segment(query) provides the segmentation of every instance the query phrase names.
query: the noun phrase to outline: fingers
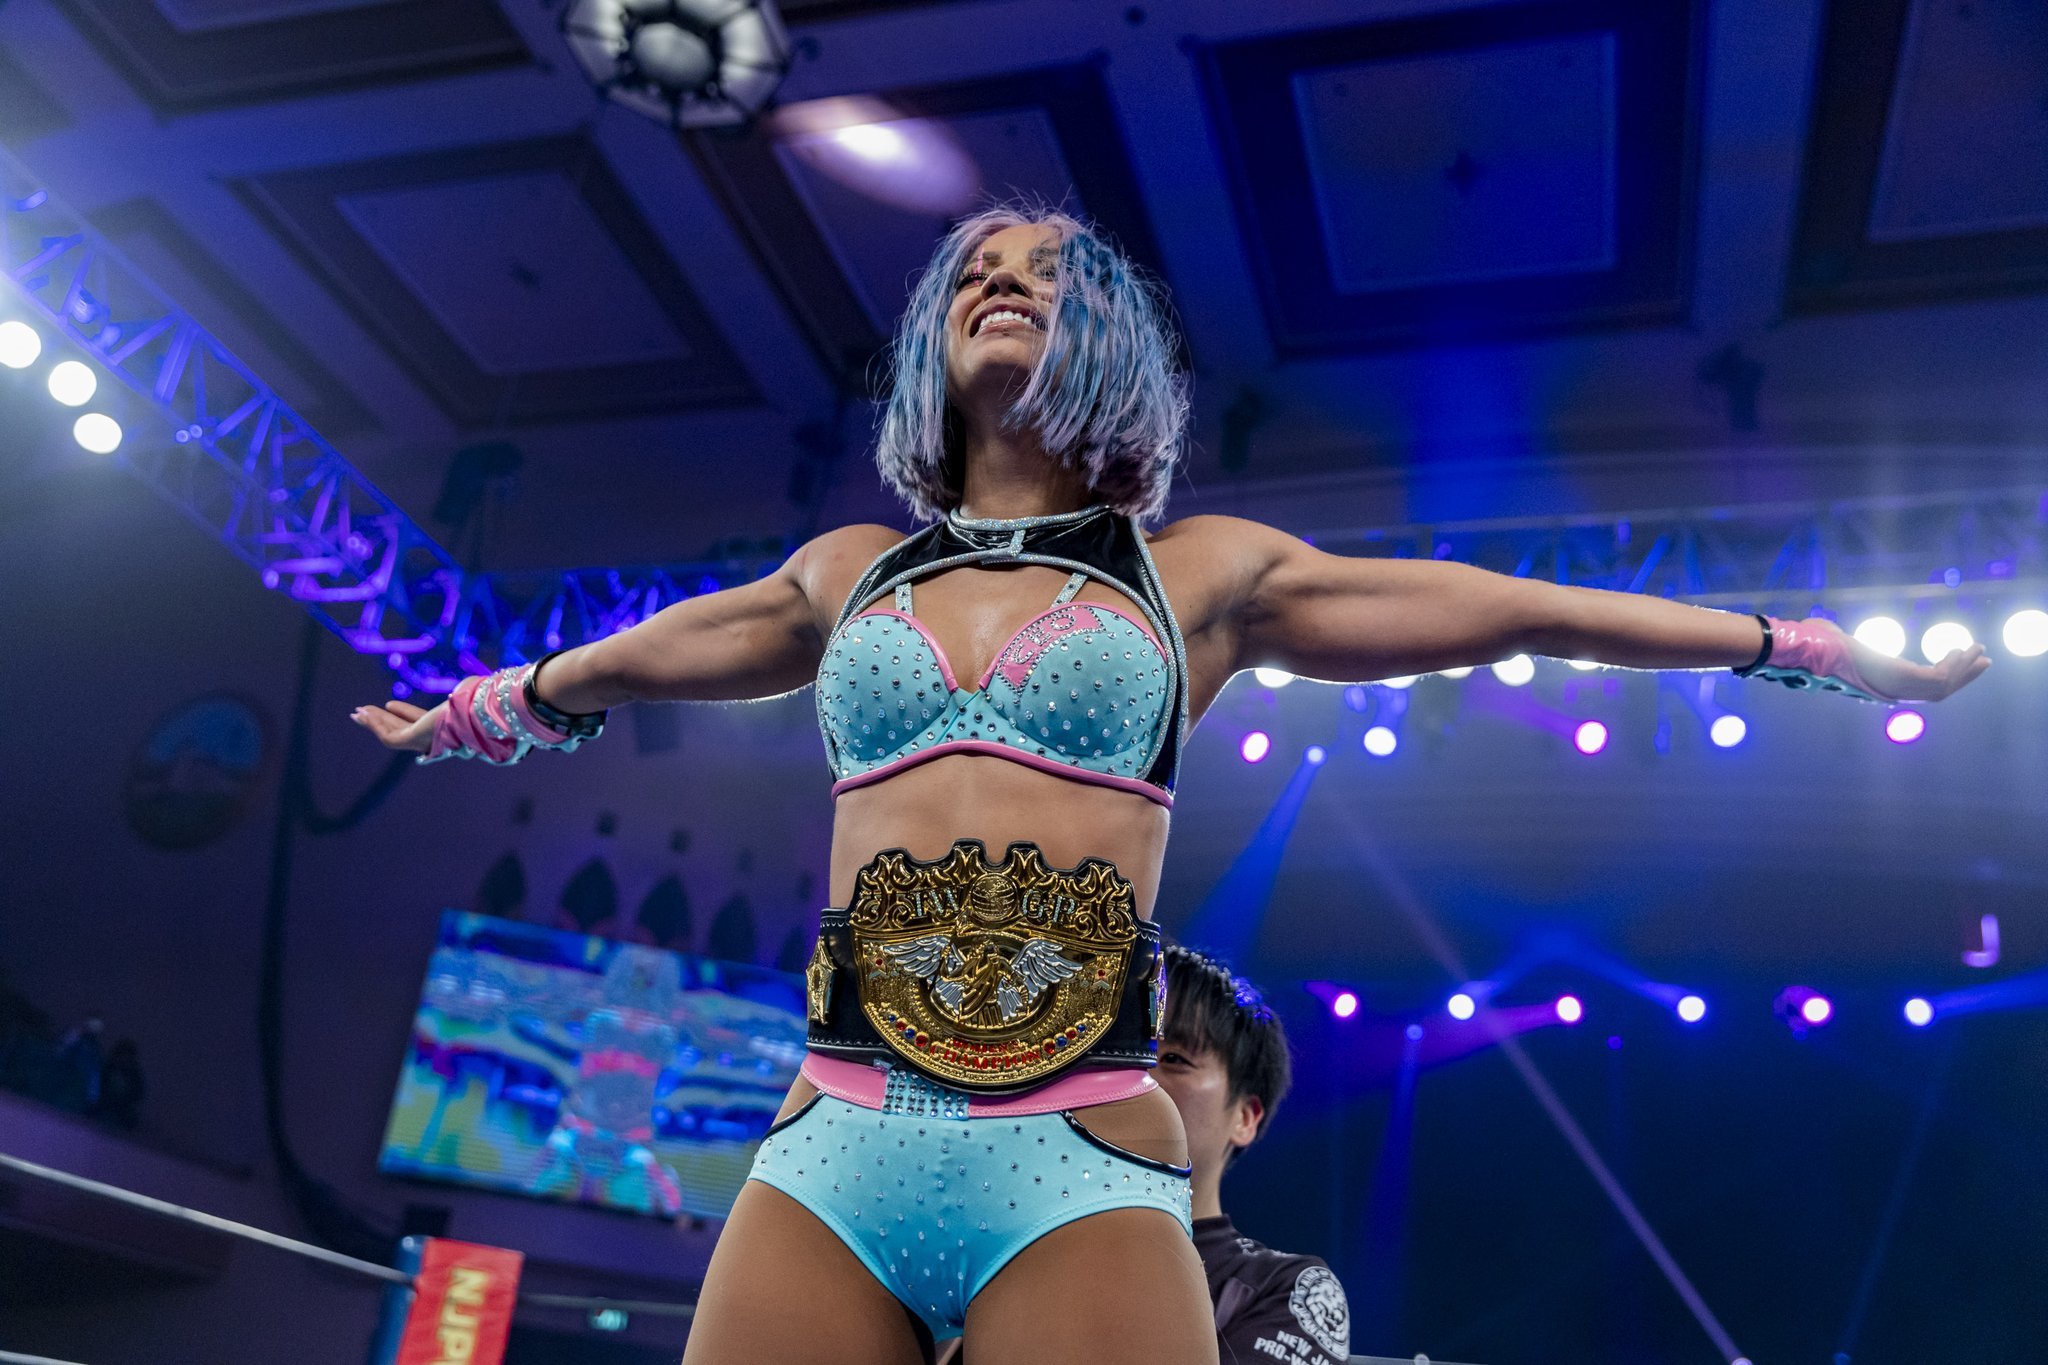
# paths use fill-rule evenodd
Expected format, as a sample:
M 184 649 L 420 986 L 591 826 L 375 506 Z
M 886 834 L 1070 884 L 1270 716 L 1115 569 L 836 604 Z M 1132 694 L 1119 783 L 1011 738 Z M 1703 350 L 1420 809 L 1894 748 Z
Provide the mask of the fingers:
M 402 702 L 392 702 L 381 706 L 362 706 L 351 712 L 351 721 L 367 729 L 388 748 L 424 753 L 431 749 L 433 730 L 430 712 Z

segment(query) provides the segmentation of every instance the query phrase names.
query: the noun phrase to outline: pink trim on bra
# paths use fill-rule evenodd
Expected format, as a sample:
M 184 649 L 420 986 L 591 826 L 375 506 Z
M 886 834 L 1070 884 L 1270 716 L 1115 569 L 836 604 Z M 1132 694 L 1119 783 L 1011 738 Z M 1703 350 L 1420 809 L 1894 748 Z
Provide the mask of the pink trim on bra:
M 1147 1069 L 1135 1067 L 1087 1069 L 1062 1076 L 1025 1093 L 1003 1097 L 971 1096 L 967 1115 L 970 1119 L 1033 1115 L 1088 1107 L 1141 1096 L 1157 1088 L 1157 1083 Z M 884 1104 L 887 1068 L 808 1052 L 799 1073 L 822 1092 L 866 1109 L 881 1110 Z
M 855 620 L 873 616 L 893 617 L 907 623 L 925 640 L 941 670 L 949 691 L 956 692 L 961 691 L 951 666 L 949 658 L 941 644 L 919 620 L 910 614 L 890 608 L 863 611 Z
M 977 687 L 984 690 L 1005 655 L 1025 632 L 1049 615 L 1073 608 L 1085 608 L 1092 611 L 1106 611 L 1124 619 L 1139 629 L 1164 658 L 1165 651 L 1147 623 L 1129 612 L 1108 603 L 1074 601 L 1050 607 L 1020 625 L 996 652 Z M 891 608 L 870 608 L 851 618 L 856 621 L 871 616 L 885 616 L 897 618 L 912 626 L 928 644 L 945 677 L 950 691 L 961 691 L 947 653 L 935 636 L 913 615 Z
M 830 788 L 833 796 L 885 779 L 920 764 L 955 753 L 979 754 L 1008 760 L 1073 781 L 1137 793 L 1169 809 L 1173 806 L 1173 795 L 1143 780 L 1096 772 L 1025 752 L 1008 745 L 980 740 L 953 740 L 893 760 L 877 768 L 839 780 Z

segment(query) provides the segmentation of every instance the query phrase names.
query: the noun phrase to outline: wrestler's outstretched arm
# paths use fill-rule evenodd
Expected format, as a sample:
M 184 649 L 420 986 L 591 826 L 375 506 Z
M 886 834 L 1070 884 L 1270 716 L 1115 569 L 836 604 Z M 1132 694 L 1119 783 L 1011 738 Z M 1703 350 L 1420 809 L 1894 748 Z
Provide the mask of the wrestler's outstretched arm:
M 1764 633 L 1753 615 L 1700 608 L 1646 595 L 1575 587 L 1508 576 L 1450 562 L 1334 556 L 1258 523 L 1206 516 L 1169 528 L 1221 552 L 1202 556 L 1215 568 L 1206 593 L 1218 624 L 1230 628 L 1229 656 L 1238 669 L 1269 664 L 1322 680 L 1357 681 L 1487 664 L 1522 652 L 1640 669 L 1742 668 L 1758 660 Z M 1837 656 L 1829 676 L 1857 675 L 1858 685 L 1890 699 L 1928 701 L 1945 698 L 1990 666 L 1981 645 L 1953 652 L 1933 666 L 1885 656 L 1819 622 Z M 1783 654 L 1807 649 L 1796 623 L 1775 630 Z
M 575 714 L 597 713 L 633 701 L 725 701 L 759 699 L 792 691 L 814 680 L 829 622 L 845 592 L 864 566 L 900 535 L 882 526 L 853 526 L 826 533 L 799 549 L 777 571 L 755 582 L 675 603 L 628 630 L 552 656 L 533 684 L 540 699 L 558 711 Z M 443 705 L 430 708 L 392 701 L 358 708 L 351 716 L 390 748 L 428 753 Z

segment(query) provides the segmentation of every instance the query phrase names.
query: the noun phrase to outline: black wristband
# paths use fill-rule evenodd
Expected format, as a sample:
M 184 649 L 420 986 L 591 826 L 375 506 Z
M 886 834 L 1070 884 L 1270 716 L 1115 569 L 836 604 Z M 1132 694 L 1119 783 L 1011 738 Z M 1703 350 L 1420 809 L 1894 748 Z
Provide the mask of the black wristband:
M 1755 660 L 1747 665 L 1734 668 L 1732 672 L 1739 677 L 1748 677 L 1769 663 L 1773 650 L 1773 632 L 1768 618 L 1761 614 L 1754 614 L 1754 618 L 1760 624 L 1763 634 L 1761 651 Z
M 568 713 L 542 700 L 537 693 L 536 679 L 542 666 L 550 659 L 565 651 L 555 650 L 543 655 L 527 673 L 522 686 L 523 698 L 536 717 L 551 727 L 573 737 L 593 737 L 602 731 L 609 711 L 589 713 Z

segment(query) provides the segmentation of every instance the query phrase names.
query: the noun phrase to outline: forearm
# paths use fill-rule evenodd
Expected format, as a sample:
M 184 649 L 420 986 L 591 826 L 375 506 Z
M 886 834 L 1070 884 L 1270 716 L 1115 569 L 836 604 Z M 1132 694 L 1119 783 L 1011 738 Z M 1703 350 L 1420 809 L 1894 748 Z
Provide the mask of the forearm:
M 1700 669 L 1747 666 L 1759 656 L 1763 631 L 1754 615 L 1702 608 L 1642 594 L 1545 584 L 1545 605 L 1528 637 L 1528 652 L 1639 669 Z

